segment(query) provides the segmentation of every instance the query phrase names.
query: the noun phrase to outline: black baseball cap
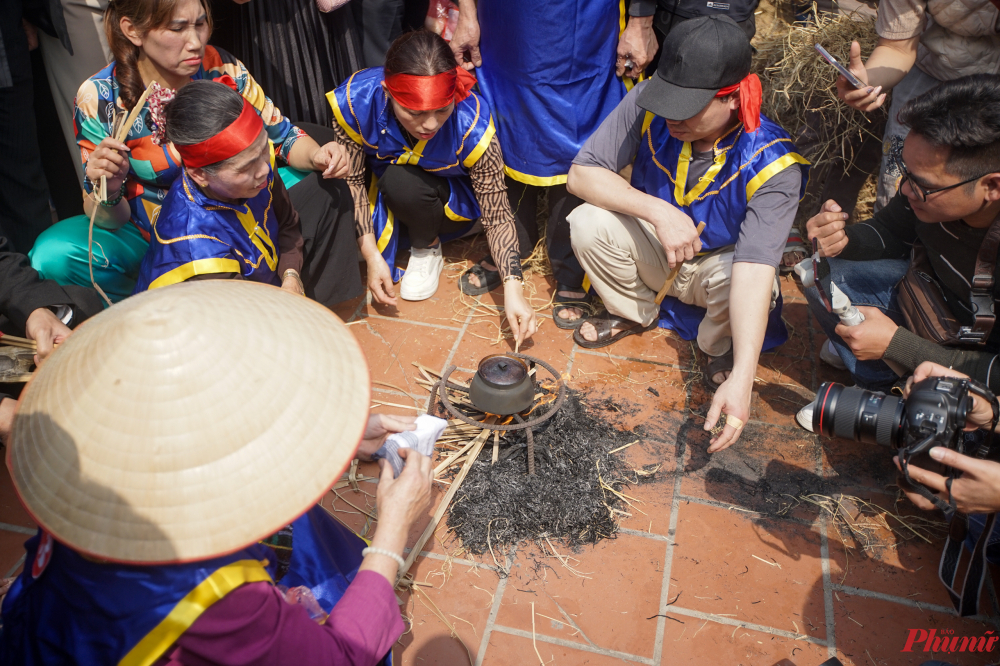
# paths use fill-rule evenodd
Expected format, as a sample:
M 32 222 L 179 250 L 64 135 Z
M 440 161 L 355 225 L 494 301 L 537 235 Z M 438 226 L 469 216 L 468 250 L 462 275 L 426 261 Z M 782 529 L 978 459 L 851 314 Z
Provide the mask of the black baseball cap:
M 750 42 L 742 28 L 728 16 L 712 15 L 683 21 L 675 26 L 664 39 L 661 56 L 655 74 L 640 92 L 636 101 L 640 107 L 669 120 L 685 120 L 698 114 L 721 89 L 738 83 L 751 72 L 752 50 Z

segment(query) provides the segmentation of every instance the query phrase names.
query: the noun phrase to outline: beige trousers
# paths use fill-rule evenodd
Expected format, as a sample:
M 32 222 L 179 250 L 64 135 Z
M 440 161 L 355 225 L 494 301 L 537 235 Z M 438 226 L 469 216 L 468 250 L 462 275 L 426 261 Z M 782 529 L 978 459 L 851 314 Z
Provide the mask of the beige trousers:
M 82 183 L 83 168 L 74 130 L 74 101 L 78 90 L 85 80 L 105 67 L 112 59 L 103 28 L 103 13 L 108 4 L 107 0 L 62 0 L 64 16 L 73 50 L 72 56 L 57 39 L 39 31 L 39 38 L 50 87 L 62 129 L 72 161 L 78 172 L 78 184 Z
M 651 224 L 638 218 L 610 211 L 584 203 L 569 214 L 572 246 L 590 281 L 610 313 L 648 326 L 658 318 L 659 307 L 654 300 L 670 272 L 668 260 Z M 685 303 L 705 308 L 707 312 L 699 326 L 697 340 L 699 348 L 709 356 L 721 356 L 732 349 L 732 334 L 729 317 L 729 300 L 734 252 L 732 246 L 696 258 L 683 264 L 668 294 Z M 781 289 L 776 272 L 772 287 L 770 310 L 775 307 Z

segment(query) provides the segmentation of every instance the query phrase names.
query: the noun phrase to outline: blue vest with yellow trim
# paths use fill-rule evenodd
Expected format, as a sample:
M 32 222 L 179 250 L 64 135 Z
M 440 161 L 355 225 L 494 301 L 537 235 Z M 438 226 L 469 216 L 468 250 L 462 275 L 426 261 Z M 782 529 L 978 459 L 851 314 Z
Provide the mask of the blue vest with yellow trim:
M 398 282 L 403 272 L 394 266 L 397 251 L 404 248 L 408 240 L 402 237 L 393 212 L 389 210 L 375 184 L 390 164 L 419 166 L 428 172 L 447 178 L 450 188 L 450 196 L 445 208 L 446 215 L 455 222 L 469 221 L 467 229 L 482 215 L 468 173 L 485 152 L 495 133 L 490 107 L 481 96 L 474 93 L 456 105 L 453 113 L 435 135 L 428 141 L 419 141 L 411 149 L 391 111 L 391 104 L 381 85 L 384 80 L 383 68 L 370 68 L 355 73 L 343 84 L 326 95 L 337 121 L 352 139 L 362 146 L 374 175 L 369 191 L 373 226 L 379 250 L 393 272 L 393 280 Z M 444 241 L 463 235 L 464 231 L 453 234 L 442 234 Z
M 701 236 L 704 252 L 736 244 L 749 201 L 759 187 L 773 175 L 794 164 L 809 165 L 808 161 L 798 154 L 789 136 L 780 126 L 761 115 L 761 127 L 754 133 L 744 133 L 742 124 L 714 143 L 715 163 L 693 189 L 685 191 L 692 151 L 692 144 L 671 138 L 664 119 L 647 112 L 643 127 L 642 140 L 634 162 L 631 183 L 636 189 L 669 202 L 685 212 L 696 223 L 705 222 L 706 226 Z M 699 325 L 705 313 L 703 309 L 667 296 L 661 305 L 660 326 L 677 332 L 684 340 L 696 339 Z M 775 308 L 770 314 L 763 347 L 765 351 L 787 341 L 787 331 L 781 319 L 781 296 Z M 800 196 L 804 193 L 808 177 L 807 168 L 803 168 Z
M 272 146 L 272 165 L 268 175 L 267 185 L 259 194 L 241 204 L 224 203 L 210 198 L 201 191 L 185 172 L 174 182 L 157 216 L 152 222 L 150 244 L 141 264 L 134 293 L 178 283 L 197 275 L 220 273 L 239 273 L 246 279 L 280 286 L 280 281 L 276 273 L 279 255 L 278 242 L 278 222 L 272 210 L 272 190 L 275 177 Z
M 508 176 L 523 183 L 544 186 L 564 184 L 572 162 L 586 140 L 627 93 L 626 83 L 614 75 L 618 40 L 626 25 L 625 0 L 479 0 L 478 7 L 483 65 L 477 72 L 480 88 L 492 107 Z
M 24 571 L 15 581 L 2 605 L 3 631 L 0 640 L 0 666 L 86 664 L 150 665 L 160 658 L 209 606 L 243 584 L 273 580 L 275 552 L 259 543 L 231 555 L 187 564 L 144 566 L 98 563 L 89 560 L 41 532 L 27 541 Z M 290 588 L 305 584 L 323 608 L 328 614 L 343 595 L 361 564 L 363 541 L 317 506 L 292 523 L 293 547 L 289 570 L 280 583 Z M 391 653 L 380 663 L 391 666 Z

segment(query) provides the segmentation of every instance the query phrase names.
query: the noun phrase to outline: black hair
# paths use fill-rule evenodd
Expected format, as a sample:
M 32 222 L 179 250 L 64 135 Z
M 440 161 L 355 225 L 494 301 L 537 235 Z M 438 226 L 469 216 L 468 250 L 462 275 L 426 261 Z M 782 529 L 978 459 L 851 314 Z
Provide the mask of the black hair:
M 976 74 L 944 82 L 935 88 L 907 102 L 898 114 L 899 121 L 935 145 L 950 147 L 950 152 L 946 164 L 947 171 L 964 180 L 978 177 L 993 172 L 1000 172 L 1000 75 L 988 74 Z
M 403 34 L 392 43 L 386 54 L 384 69 L 385 75 L 404 74 L 419 76 L 434 76 L 455 69 L 458 63 L 448 43 L 436 33 L 424 29 Z
M 238 93 L 222 83 L 206 80 L 198 80 L 188 83 L 179 90 L 173 100 L 164 107 L 165 136 L 168 141 L 181 146 L 197 144 L 214 137 L 238 119 L 242 112 L 245 99 Z M 228 159 L 202 168 L 213 175 Z

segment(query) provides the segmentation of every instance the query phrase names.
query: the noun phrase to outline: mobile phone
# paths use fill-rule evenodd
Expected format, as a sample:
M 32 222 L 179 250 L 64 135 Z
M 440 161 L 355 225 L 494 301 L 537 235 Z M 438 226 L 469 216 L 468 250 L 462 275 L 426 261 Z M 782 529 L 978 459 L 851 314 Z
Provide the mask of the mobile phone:
M 859 89 L 867 88 L 869 86 L 861 81 L 834 57 L 821 45 L 817 43 L 815 47 L 822 57 L 838 70 L 854 88 Z

